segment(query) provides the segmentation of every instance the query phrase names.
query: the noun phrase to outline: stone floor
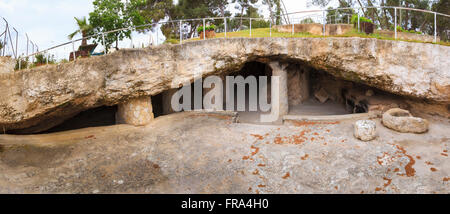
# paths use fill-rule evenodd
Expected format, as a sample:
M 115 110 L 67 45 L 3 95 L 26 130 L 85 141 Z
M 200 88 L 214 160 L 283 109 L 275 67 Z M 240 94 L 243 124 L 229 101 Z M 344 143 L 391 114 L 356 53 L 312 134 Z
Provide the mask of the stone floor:
M 450 122 L 431 119 L 430 130 L 427 134 L 409 134 L 397 133 L 384 127 L 376 120 L 379 137 L 370 142 L 357 141 L 353 136 L 352 121 L 298 123 L 294 126 L 233 123 L 227 116 L 188 112 L 160 117 L 145 127 L 134 127 L 126 125 L 92 128 L 42 135 L 20 136 L 0 135 L 0 193 L 274 193 L 450 193 L 450 160 L 448 156 L 450 147 Z

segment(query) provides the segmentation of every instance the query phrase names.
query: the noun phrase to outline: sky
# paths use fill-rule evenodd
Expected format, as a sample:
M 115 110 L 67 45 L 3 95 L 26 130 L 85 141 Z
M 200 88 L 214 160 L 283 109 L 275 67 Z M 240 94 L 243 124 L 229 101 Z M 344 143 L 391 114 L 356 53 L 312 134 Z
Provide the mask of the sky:
M 73 32 L 77 29 L 76 23 L 74 17 L 88 16 L 89 12 L 93 11 L 92 0 L 4 0 L 0 0 L 0 16 L 6 19 L 10 26 L 14 27 L 19 33 L 19 53 L 25 52 L 27 40 L 25 34 L 27 34 L 30 40 L 34 43 L 38 45 L 41 50 L 69 41 L 67 35 Z M 304 10 L 314 9 L 317 7 L 307 7 L 307 0 L 284 0 L 288 12 L 294 12 Z M 137 35 L 133 42 L 144 40 L 149 40 L 147 35 Z M 260 6 L 263 13 L 267 18 L 268 12 L 264 6 Z M 0 20 L 0 30 L 2 32 L 5 24 L 3 20 Z M 11 30 L 13 34 L 16 34 Z

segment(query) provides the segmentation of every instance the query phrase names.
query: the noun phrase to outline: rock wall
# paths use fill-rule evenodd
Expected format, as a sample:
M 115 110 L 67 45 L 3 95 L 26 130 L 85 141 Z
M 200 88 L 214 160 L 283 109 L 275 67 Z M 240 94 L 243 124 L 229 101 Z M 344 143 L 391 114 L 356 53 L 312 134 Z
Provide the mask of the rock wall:
M 5 74 L 10 73 L 14 71 L 15 64 L 15 60 L 10 57 L 6 57 L 0 56 L 0 74 Z
M 396 94 L 426 100 L 433 103 L 450 104 L 450 46 L 359 38 L 230 38 L 191 42 L 180 45 L 164 45 L 152 48 L 123 50 L 104 56 L 93 57 L 57 65 L 47 65 L 0 75 L 0 130 L 31 130 L 36 131 L 52 127 L 84 110 L 105 105 L 115 105 L 134 98 L 155 95 L 171 88 L 176 88 L 187 82 L 192 82 L 195 73 L 200 73 L 204 76 L 237 71 L 248 61 L 258 61 L 266 63 L 273 61 L 303 63 L 343 79 L 361 83 Z
M 428 42 L 434 42 L 434 36 L 418 34 L 413 33 L 401 32 L 398 31 L 397 34 L 397 38 L 405 40 L 412 40 Z M 377 30 L 376 33 L 378 33 L 381 35 L 386 37 L 390 37 L 394 38 L 395 36 L 395 32 L 393 31 L 381 30 Z M 439 36 L 436 38 L 438 43 L 439 41 L 440 43 L 440 38 Z
M 323 35 L 323 25 L 321 24 L 294 24 L 294 32 L 297 33 L 309 33 L 315 35 Z M 342 35 L 352 30 L 353 25 L 347 24 L 326 24 L 325 29 L 325 35 L 328 36 L 338 35 Z M 287 33 L 291 33 L 292 31 L 292 25 L 277 25 L 279 26 L 274 26 L 274 27 L 277 31 Z

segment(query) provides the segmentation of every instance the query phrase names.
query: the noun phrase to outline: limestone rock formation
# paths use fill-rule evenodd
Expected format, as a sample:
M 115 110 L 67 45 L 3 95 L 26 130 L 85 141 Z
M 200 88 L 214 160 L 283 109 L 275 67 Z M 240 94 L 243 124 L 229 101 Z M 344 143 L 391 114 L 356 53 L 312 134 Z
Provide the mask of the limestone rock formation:
M 0 56 L 0 74 L 4 74 L 14 72 L 15 60 L 10 57 L 6 57 Z
M 46 65 L 0 75 L 0 130 L 21 130 L 28 133 L 45 130 L 60 123 L 82 111 L 96 107 L 116 105 L 138 97 L 156 95 L 171 88 L 177 88 L 184 83 L 192 82 L 194 74 L 211 75 L 237 71 L 249 61 L 269 62 L 276 61 L 287 63 L 294 61 L 303 63 L 316 69 L 325 71 L 339 78 L 365 84 L 395 94 L 421 99 L 445 105 L 450 103 L 450 47 L 432 44 L 414 43 L 361 38 L 228 38 L 189 42 L 179 45 L 164 45 L 142 49 L 130 49 L 122 50 L 103 56 L 93 57 L 56 65 Z
M 399 132 L 408 133 L 423 133 L 428 131 L 428 127 L 429 123 L 426 119 L 415 117 L 412 116 L 409 111 L 398 108 L 394 108 L 385 112 L 382 117 L 382 121 L 383 125 L 389 128 Z
M 359 120 L 355 122 L 354 127 L 354 136 L 358 139 L 359 139 L 363 141 L 368 141 L 373 140 L 376 136 L 376 123 L 370 120 Z
M 122 124 L 128 124 L 138 126 L 147 125 L 154 117 L 152 110 L 152 105 L 150 97 L 142 97 L 135 99 L 131 100 L 125 103 L 120 104 L 118 107 L 118 111 L 116 114 L 116 119 L 117 123 Z

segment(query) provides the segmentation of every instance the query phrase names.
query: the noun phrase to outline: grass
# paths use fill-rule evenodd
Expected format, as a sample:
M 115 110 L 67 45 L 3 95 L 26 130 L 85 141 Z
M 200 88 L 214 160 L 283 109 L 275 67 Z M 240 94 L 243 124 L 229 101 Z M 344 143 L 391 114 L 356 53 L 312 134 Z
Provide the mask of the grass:
M 272 37 L 293 38 L 304 38 L 306 37 L 311 38 L 334 37 L 351 37 L 370 38 L 374 38 L 382 40 L 395 40 L 394 38 L 390 37 L 383 36 L 377 33 L 367 35 L 366 33 L 359 32 L 355 29 L 342 35 L 331 36 L 327 36 L 315 35 L 308 33 L 296 33 L 292 34 L 292 33 L 279 32 L 272 28 Z M 252 29 L 252 38 L 256 38 L 269 37 L 270 33 L 270 28 L 258 28 L 256 29 Z M 242 37 L 250 38 L 250 30 L 241 30 L 243 31 L 231 32 L 227 32 L 227 38 Z M 429 43 L 442 45 L 446 46 L 450 46 L 450 42 L 441 41 L 436 43 L 432 42 L 426 42 L 418 40 L 411 40 L 397 39 L 397 41 L 403 41 L 421 43 Z M 170 39 L 165 43 L 179 44 L 179 40 L 174 39 Z M 222 33 L 216 33 L 216 38 L 224 38 L 226 34 Z M 196 41 L 200 40 L 200 38 L 194 38 L 187 40 L 183 40 L 183 42 Z

